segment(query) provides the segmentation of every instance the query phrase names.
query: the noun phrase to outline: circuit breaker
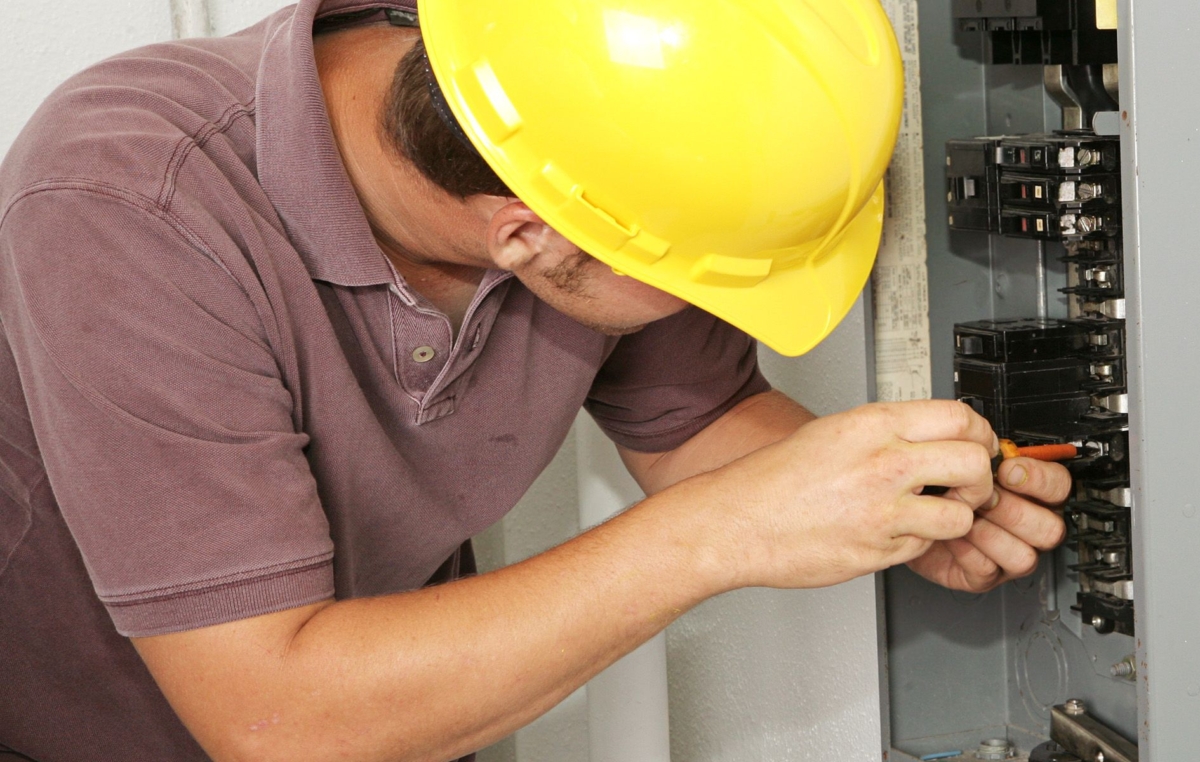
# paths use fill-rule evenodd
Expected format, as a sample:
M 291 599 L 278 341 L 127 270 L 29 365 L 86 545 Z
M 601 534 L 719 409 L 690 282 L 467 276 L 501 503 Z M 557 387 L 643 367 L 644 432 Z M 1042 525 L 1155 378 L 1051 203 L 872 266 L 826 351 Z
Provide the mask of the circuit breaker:
M 1138 691 L 1147 666 L 1139 657 L 1137 522 L 1131 461 L 1129 328 L 1127 322 L 1126 188 L 1130 159 L 1118 129 L 1121 119 L 1117 2 L 1100 0 L 921 0 L 920 9 L 929 245 L 930 298 L 935 396 L 962 400 L 990 421 L 998 434 L 1021 445 L 1071 444 L 1078 456 L 1065 463 L 1075 477 L 1072 495 L 1062 510 L 1070 532 L 1064 547 L 1044 557 L 1035 575 L 982 596 L 941 591 L 905 569 L 889 572 L 884 583 L 888 690 L 885 755 L 888 760 L 1016 760 L 1020 762 L 1131 762 L 1139 759 L 1138 738 L 1144 731 Z
M 994 64 L 1085 65 L 1117 63 L 1116 4 L 1091 0 L 952 0 L 952 15 L 960 29 L 967 32 L 979 32 L 987 35 L 986 60 Z
M 1066 509 L 1077 557 L 1071 568 L 1080 583 L 1073 610 L 1099 632 L 1134 635 L 1128 436 L 1123 273 L 1119 162 L 1120 140 L 1080 131 L 948 142 L 946 178 L 949 228 L 1053 242 L 1069 278 L 1059 292 L 1066 297 L 1068 320 L 1050 320 L 1044 315 L 1024 320 L 968 322 L 955 327 L 955 395 L 989 420 L 998 434 L 1024 444 L 1074 444 L 1080 455 L 1067 463 L 1075 478 L 1075 492 Z

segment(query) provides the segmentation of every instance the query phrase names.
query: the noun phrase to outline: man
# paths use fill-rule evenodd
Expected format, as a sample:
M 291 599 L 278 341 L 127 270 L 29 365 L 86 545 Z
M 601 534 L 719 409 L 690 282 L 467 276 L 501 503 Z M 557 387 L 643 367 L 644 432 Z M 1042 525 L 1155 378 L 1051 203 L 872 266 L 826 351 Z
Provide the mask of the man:
M 446 63 L 470 41 L 447 20 L 451 45 L 430 25 L 424 52 L 412 5 L 396 0 L 306 0 L 238 36 L 145 48 L 100 64 L 60 88 L 34 119 L 0 169 L 0 458 L 1 748 L 40 762 L 175 760 L 447 760 L 467 755 L 521 727 L 705 598 L 744 586 L 817 587 L 907 562 L 930 580 L 982 592 L 1034 569 L 1037 552 L 1061 541 L 1063 521 L 1042 506 L 1064 499 L 1070 482 L 1062 467 L 1010 460 L 994 485 L 989 462 L 998 445 L 986 422 L 955 402 L 873 406 L 819 420 L 769 387 L 757 371 L 753 340 L 687 301 L 753 325 L 756 282 L 805 267 L 819 281 L 822 262 L 849 262 L 838 247 L 869 239 L 897 93 L 863 129 L 863 178 L 838 175 L 810 191 L 830 219 L 819 231 L 808 217 L 748 213 L 739 197 L 695 200 L 716 220 L 733 207 L 766 231 L 811 226 L 812 247 L 781 249 L 771 268 L 700 257 L 678 283 L 643 270 L 688 254 L 682 237 L 664 248 L 594 206 L 620 202 L 602 183 L 579 190 L 548 169 L 525 184 L 488 130 L 515 134 L 516 118 L 491 123 L 472 106 L 505 104 L 480 62 L 482 101 L 446 85 L 463 67 Z M 492 574 L 474 576 L 468 540 L 511 507 L 560 445 L 581 404 L 604 426 L 649 498 L 613 520 L 548 553 Z M 648 55 L 643 17 L 606 16 L 611 59 L 644 78 L 705 27 L 660 29 Z M 806 293 L 832 320 L 786 327 L 765 319 L 754 330 L 776 342 L 819 340 L 854 297 L 832 280 Z M 852 20 L 830 5 L 808 41 L 841 39 L 868 70 L 895 53 L 890 35 L 854 44 Z M 837 169 L 858 142 L 817 147 L 808 170 Z M 535 184 L 542 179 L 581 215 L 546 205 Z M 695 214 L 683 201 L 654 231 Z M 663 145 L 641 158 L 696 158 Z M 762 33 L 750 22 L 711 39 Z M 710 299 L 709 289 L 742 289 L 725 301 Z M 771 55 L 795 56 L 794 45 L 766 46 Z M 735 193 L 770 198 L 766 183 Z M 765 11 L 764 29 L 792 24 Z M 625 154 L 596 161 L 596 178 Z M 927 484 L 951 488 L 944 496 L 920 494 Z M 580 81 L 606 99 L 616 91 Z

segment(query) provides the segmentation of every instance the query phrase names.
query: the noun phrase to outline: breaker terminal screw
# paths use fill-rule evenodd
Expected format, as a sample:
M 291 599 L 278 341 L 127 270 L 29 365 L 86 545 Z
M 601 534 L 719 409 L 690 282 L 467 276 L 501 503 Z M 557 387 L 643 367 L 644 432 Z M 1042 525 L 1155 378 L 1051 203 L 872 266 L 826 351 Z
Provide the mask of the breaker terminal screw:
M 1075 699 L 1069 699 L 1064 706 L 1066 713 L 1071 716 L 1078 716 L 1083 715 L 1086 711 L 1086 705 L 1081 700 Z

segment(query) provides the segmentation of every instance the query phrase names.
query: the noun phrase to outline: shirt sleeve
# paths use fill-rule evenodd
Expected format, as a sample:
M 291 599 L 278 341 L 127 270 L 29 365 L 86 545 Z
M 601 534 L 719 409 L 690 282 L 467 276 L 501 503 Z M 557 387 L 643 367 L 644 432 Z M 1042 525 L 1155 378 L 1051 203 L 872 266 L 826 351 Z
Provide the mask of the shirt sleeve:
M 253 298 L 253 276 L 239 275 L 195 237 L 152 204 L 102 189 L 76 189 L 33 192 L 15 203 L 0 223 L 0 323 L 16 360 L 38 446 L 55 499 L 79 549 L 95 589 L 122 635 L 147 636 L 196 628 L 307 604 L 333 596 L 332 540 L 304 452 L 307 440 L 293 419 L 293 398 L 282 382 L 263 299 Z
M 621 338 L 598 374 L 584 406 L 614 443 L 638 452 L 665 452 L 675 449 L 746 398 L 772 389 L 757 367 L 757 343 L 746 334 L 698 308 L 690 307 L 675 315 L 656 322 L 638 332 Z

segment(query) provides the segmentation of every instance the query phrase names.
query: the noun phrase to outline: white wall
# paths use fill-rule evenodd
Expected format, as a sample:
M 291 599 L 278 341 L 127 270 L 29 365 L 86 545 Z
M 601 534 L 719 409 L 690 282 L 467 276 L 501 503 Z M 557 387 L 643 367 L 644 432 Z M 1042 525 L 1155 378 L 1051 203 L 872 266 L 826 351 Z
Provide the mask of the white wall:
M 880 760 L 881 716 L 874 580 L 866 578 L 833 588 L 814 591 L 742 590 L 713 599 L 686 615 L 668 630 L 672 759 L 676 762 L 747 762 L 762 760 L 796 762 L 863 762 Z M 826 414 L 853 407 L 868 401 L 864 314 L 860 304 L 826 342 L 802 359 L 787 359 L 765 349 L 759 352 L 764 371 L 773 384 L 817 413 Z
M 826 760 L 833 751 L 840 761 L 878 760 L 879 708 L 873 585 L 867 579 L 831 590 L 802 592 L 747 590 L 714 599 L 683 618 L 668 632 L 672 758 L 681 762 L 758 762 L 762 760 Z M 50 90 L 72 73 L 111 54 L 143 44 L 170 39 L 172 30 L 171 0 L 67 0 L 49 5 L 43 0 L 0 0 L 0 153 L 4 153 L 23 124 Z M 481 561 L 489 568 L 512 563 L 565 540 L 579 531 L 575 439 L 571 437 L 559 456 L 507 519 L 478 539 Z M 764 351 L 763 363 L 775 384 L 819 412 L 831 412 L 866 401 L 866 376 L 862 313 L 858 309 L 828 343 L 801 361 L 788 361 Z M 586 694 L 581 690 L 543 719 L 481 755 L 483 762 L 582 762 L 588 761 Z M 209 28 L 224 35 L 249 25 L 285 4 L 276 0 L 208 0 Z
M 230 34 L 252 25 L 276 10 L 292 3 L 279 0 L 207 0 L 208 12 L 212 33 L 216 35 Z
M 106 57 L 142 45 L 172 39 L 172 0 L 65 0 L 59 3 L 40 0 L 1 0 L 0 5 L 0 116 L 0 155 L 5 153 L 20 129 L 51 90 L 75 72 Z M 227 34 L 250 25 L 288 3 L 279 0 L 179 0 L 207 8 L 213 33 Z
M 49 92 L 71 74 L 105 57 L 142 44 L 171 39 L 170 9 L 166 0 L 98 0 L 94 2 L 48 3 L 43 0 L 3 0 L 0 8 L 0 105 L 0 154 L 5 153 L 22 126 Z

